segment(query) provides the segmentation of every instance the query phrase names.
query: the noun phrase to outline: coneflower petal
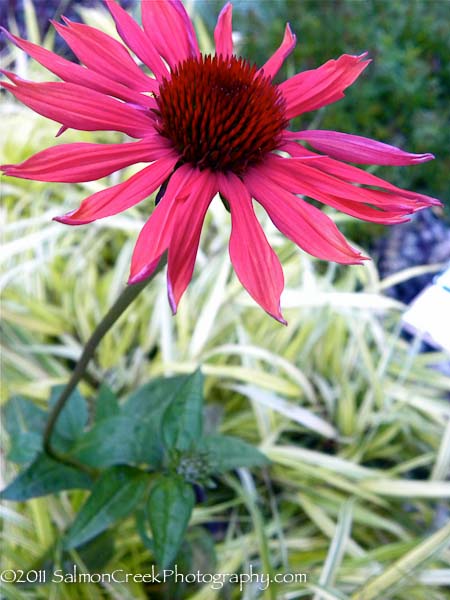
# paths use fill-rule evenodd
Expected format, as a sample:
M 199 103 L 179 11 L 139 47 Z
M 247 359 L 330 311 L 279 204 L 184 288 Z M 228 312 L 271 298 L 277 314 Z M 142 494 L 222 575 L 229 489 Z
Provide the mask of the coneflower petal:
M 367 55 L 365 53 L 358 56 L 344 54 L 336 60 L 329 60 L 321 66 L 315 69 L 302 72 L 281 83 L 279 87 L 287 103 L 286 116 L 290 119 L 308 111 L 312 111 L 327 105 L 344 97 L 344 90 L 354 82 L 371 61 L 362 59 Z
M 408 166 L 425 162 L 434 159 L 434 155 L 429 153 L 421 154 L 415 154 L 404 151 L 397 147 L 359 136 L 328 130 L 308 130 L 296 132 L 295 139 L 306 141 L 315 149 L 333 158 L 361 164 L 400 166 Z
M 135 54 L 155 75 L 160 80 L 168 76 L 168 70 L 153 44 L 151 36 L 142 30 L 133 18 L 113 0 L 104 0 L 115 22 L 118 33 L 127 45 Z
M 180 0 L 161 0 L 156 2 L 152 1 L 145 1 L 141 3 L 142 17 L 143 26 L 145 31 L 162 57 L 166 60 L 172 69 L 179 63 L 188 58 L 198 56 L 199 52 L 197 38 L 189 16 Z
M 276 75 L 285 60 L 291 53 L 294 49 L 296 44 L 296 37 L 292 32 L 289 23 L 286 24 L 284 36 L 281 45 L 263 66 L 261 67 L 260 72 L 263 72 L 265 76 L 268 76 L 272 78 Z
M 1 165 L 0 167 L 6 175 L 39 181 L 73 183 L 91 181 L 98 179 L 130 165 L 141 162 L 151 162 L 165 156 L 175 156 L 165 140 L 159 136 L 154 135 L 141 141 L 128 143 L 112 144 L 79 143 L 63 144 L 49 148 L 37 153 L 21 163 L 14 165 Z
M 122 212 L 133 206 L 151 194 L 162 184 L 172 171 L 176 162 L 177 158 L 172 156 L 160 159 L 137 173 L 124 182 L 97 192 L 84 200 L 78 209 L 64 215 L 54 218 L 54 220 L 70 225 L 81 225 Z
M 50 71 L 65 81 L 82 85 L 108 95 L 114 96 L 127 102 L 138 104 L 152 108 L 156 108 L 156 102 L 154 98 L 140 93 L 124 85 L 110 79 L 104 74 L 98 73 L 66 59 L 46 49 L 12 34 L 0 27 L 9 40 Z M 157 82 L 154 80 L 154 87 L 151 91 L 153 92 L 157 90 Z
M 176 313 L 178 304 L 192 277 L 204 219 L 211 200 L 217 192 L 216 176 L 208 171 L 193 171 L 191 178 L 191 185 L 189 196 L 177 205 L 173 233 L 169 243 L 167 276 L 169 300 L 173 313 Z
M 291 156 L 303 159 L 308 158 L 317 158 L 321 160 L 314 160 L 314 168 L 328 174 L 350 183 L 374 186 L 395 194 L 392 199 L 395 203 L 395 197 L 407 198 L 414 201 L 414 206 L 417 207 L 441 206 L 442 204 L 438 199 L 422 194 L 400 188 L 373 174 L 352 165 L 348 165 L 337 160 L 311 152 L 296 142 L 283 142 L 280 146 L 280 150 L 288 152 Z
M 366 258 L 351 247 L 331 219 L 320 210 L 287 191 L 269 177 L 266 169 L 259 167 L 254 167 L 244 176 L 244 182 L 252 195 L 266 210 L 274 224 L 280 231 L 305 251 L 321 259 L 346 264 L 359 264 Z
M 225 57 L 233 55 L 232 25 L 232 5 L 228 2 L 222 9 L 218 18 L 214 33 L 215 46 L 217 55 L 222 55 Z
M 61 35 L 81 62 L 94 71 L 106 75 L 110 78 L 137 91 L 151 91 L 154 87 L 154 81 L 140 69 L 124 46 L 106 34 L 90 26 L 69 21 L 68 19 L 64 19 L 67 27 L 52 21 L 57 31 Z
M 245 186 L 239 178 L 232 174 L 220 174 L 218 178 L 220 191 L 230 204 L 232 225 L 229 247 L 230 257 L 237 276 L 248 292 L 262 308 L 281 323 L 286 324 L 280 309 L 280 296 L 284 287 L 284 278 L 280 261 L 268 242 L 254 211 L 250 194 Z
M 405 214 L 409 214 L 423 207 L 423 203 L 414 198 L 388 193 L 384 191 L 363 188 L 352 185 L 346 181 L 329 174 L 320 168 L 322 161 L 307 161 L 295 158 L 285 159 L 275 156 L 269 156 L 267 160 L 268 173 L 276 175 L 277 181 L 286 189 L 291 192 L 306 195 L 327 204 L 329 197 L 336 197 L 344 201 L 348 200 L 363 204 L 370 204 L 380 209 L 392 209 L 401 211 Z
M 118 101 L 96 91 L 77 84 L 62 82 L 56 82 L 34 83 L 23 80 L 11 73 L 3 71 L 13 81 L 14 85 L 4 82 L 0 82 L 0 86 L 6 88 L 19 100 L 36 112 L 69 128 L 90 131 L 98 131 L 102 130 L 119 131 L 136 138 L 142 138 L 155 132 L 153 120 L 145 112 L 130 105 Z
M 162 255 L 168 248 L 172 237 L 177 210 L 181 204 L 181 199 L 185 200 L 190 191 L 194 172 L 188 165 L 183 165 L 174 172 L 169 181 L 164 195 L 145 224 L 138 237 L 134 250 L 131 263 L 130 276 L 128 282 L 134 284 L 150 276 L 156 267 Z

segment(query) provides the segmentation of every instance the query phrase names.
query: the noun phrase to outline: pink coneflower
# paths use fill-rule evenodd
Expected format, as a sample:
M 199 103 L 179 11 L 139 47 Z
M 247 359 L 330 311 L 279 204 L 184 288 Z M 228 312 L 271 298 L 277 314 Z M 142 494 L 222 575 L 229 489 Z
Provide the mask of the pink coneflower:
M 410 165 L 431 160 L 432 154 L 410 154 L 395 147 L 358 136 L 330 131 L 309 130 L 294 132 L 288 130 L 290 119 L 341 99 L 345 91 L 370 63 L 364 56 L 343 55 L 313 70 L 302 72 L 277 85 L 272 80 L 295 45 L 295 37 L 287 24 L 282 44 L 260 69 L 234 54 L 232 38 L 232 5 L 228 3 L 220 13 L 214 33 L 216 54 L 201 55 L 193 26 L 180 0 L 156 0 L 141 2 L 143 29 L 113 0 L 105 0 L 124 45 L 93 27 L 68 21 L 53 24 L 84 66 L 66 60 L 38 46 L 6 32 L 11 41 L 64 81 L 33 84 L 3 70 L 12 83 L 0 83 L 31 109 L 61 124 L 60 134 L 68 128 L 91 131 L 112 130 L 124 133 L 140 141 L 117 144 L 68 143 L 44 150 L 20 164 L 1 167 L 7 175 L 48 182 L 78 182 L 94 180 L 135 163 L 151 163 L 126 181 L 87 197 L 78 209 L 55 219 L 69 225 L 80 225 L 121 212 L 159 190 L 157 205 L 139 235 L 133 254 L 129 284 L 150 277 L 164 253 L 168 249 L 168 292 L 173 312 L 192 277 L 203 222 L 211 200 L 219 193 L 229 206 L 231 214 L 230 257 L 238 277 L 251 296 L 271 315 L 283 323 L 279 299 L 284 286 L 283 270 L 255 215 L 252 198 L 262 205 L 277 228 L 305 251 L 321 259 L 347 264 L 359 264 L 366 258 L 349 245 L 332 220 L 321 211 L 297 195 L 307 196 L 363 220 L 387 224 L 403 222 L 408 214 L 441 203 L 433 198 L 402 189 L 340 160 L 372 165 Z M 137 65 L 129 49 L 142 61 L 151 74 Z M 312 152 L 299 142 L 304 142 L 321 153 Z

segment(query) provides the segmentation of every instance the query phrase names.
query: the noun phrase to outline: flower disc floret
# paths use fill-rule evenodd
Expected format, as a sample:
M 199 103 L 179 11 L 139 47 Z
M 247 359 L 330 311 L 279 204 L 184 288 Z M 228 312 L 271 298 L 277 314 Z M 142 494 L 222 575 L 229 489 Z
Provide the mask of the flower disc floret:
M 267 154 L 278 147 L 283 129 L 288 125 L 285 116 L 285 102 L 277 88 L 263 72 L 257 73 L 257 68 L 244 59 L 233 56 L 228 57 L 207 55 L 189 58 L 178 65 L 168 78 L 161 84 L 157 101 L 160 133 L 171 141 L 174 147 L 180 154 L 184 163 L 188 163 L 202 170 L 207 168 L 213 171 L 242 174 L 248 167 L 260 163 Z

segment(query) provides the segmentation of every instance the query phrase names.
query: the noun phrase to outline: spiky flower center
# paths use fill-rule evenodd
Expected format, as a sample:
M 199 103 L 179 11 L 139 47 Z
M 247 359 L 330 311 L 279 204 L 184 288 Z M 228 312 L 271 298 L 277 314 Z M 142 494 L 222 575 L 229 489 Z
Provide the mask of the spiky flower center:
M 159 110 L 159 132 L 171 141 L 180 154 L 182 161 L 203 169 L 241 174 L 249 167 L 260 162 L 267 153 L 277 148 L 281 132 L 286 126 L 285 103 L 279 91 L 263 73 L 257 74 L 257 68 L 240 57 L 207 56 L 188 59 L 178 65 L 168 78 L 162 82 L 157 99 Z

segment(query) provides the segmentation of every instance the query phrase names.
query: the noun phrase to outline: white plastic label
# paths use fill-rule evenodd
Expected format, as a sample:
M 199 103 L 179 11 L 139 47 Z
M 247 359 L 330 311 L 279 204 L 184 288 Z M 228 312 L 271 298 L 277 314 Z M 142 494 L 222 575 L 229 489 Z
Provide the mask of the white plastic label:
M 403 320 L 407 329 L 423 336 L 424 340 L 435 346 L 439 347 L 450 352 L 450 267 L 442 275 L 437 278 L 434 284 L 424 289 L 422 293 L 414 299 L 410 306 L 403 315 Z

